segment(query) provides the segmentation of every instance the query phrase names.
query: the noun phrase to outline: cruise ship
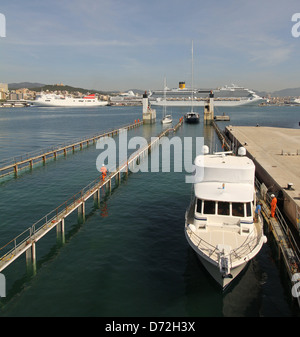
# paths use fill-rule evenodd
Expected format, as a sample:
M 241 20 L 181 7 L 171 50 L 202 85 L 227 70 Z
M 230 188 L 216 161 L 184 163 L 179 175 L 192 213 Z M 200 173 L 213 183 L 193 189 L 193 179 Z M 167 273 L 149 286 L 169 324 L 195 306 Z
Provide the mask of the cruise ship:
M 194 95 L 192 101 L 192 89 L 185 86 L 185 82 L 179 82 L 179 87 L 171 89 L 169 88 L 166 89 L 166 101 L 164 98 L 164 90 L 154 90 L 149 93 L 149 99 L 152 105 L 165 106 L 192 106 L 203 106 L 207 99 L 209 91 L 213 91 L 214 95 L 214 106 L 225 106 L 231 107 L 249 104 L 255 105 L 261 103 L 264 99 L 251 90 L 233 84 L 229 86 L 225 86 L 215 89 L 194 89 Z
M 66 96 L 53 94 L 45 94 L 41 93 L 41 94 L 37 96 L 35 101 L 33 101 L 33 104 L 37 106 L 63 107 L 89 107 L 104 106 L 108 104 L 109 103 L 105 101 L 101 101 L 97 99 L 95 94 L 93 94 L 80 98 L 75 98 L 70 96 Z

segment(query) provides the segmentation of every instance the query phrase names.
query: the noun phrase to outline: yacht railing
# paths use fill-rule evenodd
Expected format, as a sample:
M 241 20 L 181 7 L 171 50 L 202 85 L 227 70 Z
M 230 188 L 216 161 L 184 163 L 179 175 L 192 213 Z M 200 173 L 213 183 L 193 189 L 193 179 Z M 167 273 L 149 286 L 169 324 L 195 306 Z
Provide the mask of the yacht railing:
M 243 244 L 230 252 L 229 256 L 231 264 L 236 261 L 237 261 L 253 252 L 262 238 L 263 232 L 261 226 L 256 226 L 258 234 L 253 236 L 249 234 Z M 212 245 L 200 237 L 194 232 L 188 229 L 188 233 L 190 238 L 197 248 L 201 250 L 206 252 L 208 256 L 217 262 L 221 253 L 221 252 L 216 246 Z

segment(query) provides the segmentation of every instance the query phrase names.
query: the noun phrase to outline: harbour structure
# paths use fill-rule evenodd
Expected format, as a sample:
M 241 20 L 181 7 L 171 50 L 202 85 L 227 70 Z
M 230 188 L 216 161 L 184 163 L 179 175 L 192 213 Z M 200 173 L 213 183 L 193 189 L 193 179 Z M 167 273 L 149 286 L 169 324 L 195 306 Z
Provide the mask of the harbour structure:
M 298 148 L 300 143 L 300 130 L 294 129 L 267 127 L 263 127 L 227 126 L 223 133 L 215 123 L 215 128 L 219 137 L 223 143 L 226 149 L 235 149 L 239 146 L 243 145 L 247 150 L 247 156 L 252 159 L 256 167 L 256 179 L 257 195 L 262 205 L 262 213 L 268 229 L 277 250 L 277 259 L 279 263 L 283 262 L 291 288 L 297 289 L 300 274 L 300 259 L 299 230 L 300 210 L 299 206 L 300 195 L 299 191 L 300 181 L 299 173 L 300 161 L 300 152 Z M 271 200 L 271 194 L 275 194 L 277 198 L 277 205 L 275 213 L 275 218 L 271 216 L 270 206 Z M 300 307 L 300 297 L 292 295 L 297 301 Z
M 78 211 L 78 219 L 84 223 L 85 217 L 86 202 L 92 197 L 96 206 L 100 204 L 101 192 L 104 188 L 111 191 L 113 181 L 116 184 L 120 183 L 122 174 L 128 175 L 129 171 L 133 169 L 136 164 L 140 163 L 143 157 L 148 155 L 154 147 L 159 145 L 160 139 L 171 132 L 176 132 L 178 128 L 183 124 L 181 118 L 174 128 L 169 128 L 161 132 L 159 136 L 154 138 L 144 147 L 140 149 L 130 156 L 126 161 L 119 165 L 115 172 L 111 172 L 104 180 L 100 177 L 95 180 L 61 205 L 49 213 L 23 232 L 17 236 L 0 248 L 0 273 L 22 255 L 26 254 L 26 264 L 31 267 L 34 273 L 36 269 L 36 246 L 37 242 L 53 229 L 56 228 L 57 234 L 64 243 L 65 227 L 65 219 L 76 210 Z
M 150 104 L 147 92 L 145 90 L 145 93 L 143 95 L 143 102 L 142 100 L 143 106 L 143 123 L 146 124 L 154 124 L 156 121 L 156 110 L 151 108 L 151 104 Z
M 213 91 L 210 91 L 209 93 L 209 97 L 208 97 L 204 106 L 204 123 L 207 124 L 211 124 L 211 123 L 214 119 L 214 95 Z
M 278 205 L 285 213 L 296 230 L 300 233 L 300 177 L 299 173 L 300 163 L 300 130 L 296 129 L 284 128 L 268 127 L 226 126 L 225 133 L 235 148 L 241 145 L 245 147 L 247 151 L 247 155 L 252 158 L 256 166 L 256 175 L 260 181 L 264 182 L 268 189 L 269 194 L 274 193 L 278 200 Z
M 74 153 L 77 149 L 81 149 L 85 146 L 89 146 L 89 144 L 95 144 L 98 139 L 105 137 L 113 136 L 126 129 L 128 130 L 139 126 L 143 124 L 143 122 L 135 121 L 135 123 L 125 125 L 113 130 L 109 130 L 97 135 L 92 136 L 78 139 L 69 144 L 59 145 L 46 149 L 39 150 L 38 152 L 34 152 L 28 153 L 5 160 L 0 161 L 0 178 L 13 173 L 17 176 L 20 170 L 23 170 L 28 168 L 33 169 L 34 165 L 41 163 L 46 164 L 47 160 L 52 159 L 56 160 L 58 156 L 62 155 L 66 156 L 70 152 Z
M 30 107 L 31 105 L 31 103 L 25 100 L 6 100 L 8 101 L 4 101 L 0 102 L 0 107 L 3 108 L 9 108 L 26 107 Z

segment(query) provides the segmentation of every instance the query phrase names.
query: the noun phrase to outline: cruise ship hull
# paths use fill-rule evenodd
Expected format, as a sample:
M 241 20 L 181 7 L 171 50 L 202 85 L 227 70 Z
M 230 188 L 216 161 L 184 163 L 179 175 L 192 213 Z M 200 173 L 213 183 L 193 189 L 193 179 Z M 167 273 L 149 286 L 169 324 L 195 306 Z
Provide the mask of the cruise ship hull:
M 204 107 L 204 105 L 206 101 L 203 100 L 199 101 L 195 101 L 194 99 L 193 104 L 191 100 L 172 100 L 165 102 L 161 100 L 161 101 L 157 100 L 159 101 L 150 101 L 151 105 L 160 106 L 181 107 L 193 106 L 196 107 Z M 264 101 L 260 98 L 258 99 L 234 100 L 229 100 L 231 99 L 226 100 L 216 99 L 214 101 L 214 106 L 219 107 L 236 107 L 246 105 L 256 105 Z
M 165 87 L 165 90 L 154 90 L 149 97 L 151 105 L 181 107 L 192 106 L 190 105 L 204 107 L 205 104 L 212 93 L 214 97 L 214 106 L 225 107 L 232 107 L 246 105 L 257 105 L 265 100 L 253 91 L 240 86 L 233 85 L 215 89 L 197 89 L 193 90 L 190 88 L 186 88 L 184 82 L 179 82 L 179 88 L 170 89 Z

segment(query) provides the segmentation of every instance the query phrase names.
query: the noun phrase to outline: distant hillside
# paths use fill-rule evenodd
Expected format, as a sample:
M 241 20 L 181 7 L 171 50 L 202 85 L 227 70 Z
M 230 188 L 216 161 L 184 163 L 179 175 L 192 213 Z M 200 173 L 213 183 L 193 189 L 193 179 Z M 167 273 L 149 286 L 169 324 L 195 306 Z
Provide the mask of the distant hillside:
M 299 97 L 300 95 L 300 88 L 286 88 L 288 89 L 283 89 L 278 91 L 270 92 L 262 92 L 253 90 L 260 96 L 263 97 L 265 97 L 269 95 L 272 97 Z
M 272 95 L 274 97 L 280 96 L 281 97 L 288 97 L 286 96 L 296 97 L 300 96 L 300 88 L 287 88 L 289 89 L 285 89 L 273 92 Z
M 45 85 L 45 84 L 38 83 L 26 82 L 22 82 L 18 83 L 9 83 L 8 85 L 8 89 L 11 90 L 23 88 L 27 88 L 29 89 L 37 87 L 41 87 Z
M 37 92 L 50 90 L 48 91 L 67 91 L 71 93 L 74 92 L 79 92 L 77 91 L 84 93 L 88 92 L 93 93 L 99 93 L 99 91 L 86 89 L 82 88 L 73 87 L 68 85 L 61 86 L 59 85 L 44 85 L 40 86 L 32 87 L 31 90 Z
M 8 88 L 9 90 L 13 90 L 23 88 L 27 88 L 33 91 L 39 92 L 48 90 L 51 91 L 67 91 L 71 93 L 73 92 L 92 93 L 104 94 L 105 95 L 109 93 L 107 92 L 91 89 L 80 88 L 74 87 L 67 85 L 62 86 L 58 85 L 50 85 L 38 83 L 26 82 L 22 82 L 20 83 L 10 83 L 8 84 Z

